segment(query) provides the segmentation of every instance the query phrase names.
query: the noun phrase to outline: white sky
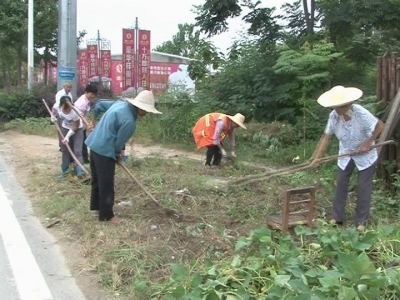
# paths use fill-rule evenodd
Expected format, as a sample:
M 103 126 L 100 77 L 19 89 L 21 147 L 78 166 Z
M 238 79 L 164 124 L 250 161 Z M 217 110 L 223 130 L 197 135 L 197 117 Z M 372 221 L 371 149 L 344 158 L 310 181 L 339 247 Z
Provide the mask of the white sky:
M 111 42 L 111 50 L 113 54 L 121 54 L 122 48 L 122 28 L 127 28 L 134 27 L 135 23 L 135 17 L 138 17 L 140 29 L 151 30 L 151 47 L 152 49 L 166 41 L 171 40 L 172 36 L 178 32 L 178 24 L 183 23 L 194 23 L 195 14 L 191 11 L 194 5 L 204 4 L 204 0 L 112 0 L 77 0 L 78 12 L 77 21 L 78 31 L 86 30 L 88 34 L 86 35 L 85 40 L 90 39 L 95 39 L 99 29 L 101 37 Z M 224 52 L 238 35 L 239 31 L 244 28 L 243 23 L 239 17 L 229 22 L 230 31 L 213 38 L 214 45 Z M 267 7 L 275 6 L 278 10 L 282 5 L 287 2 L 293 3 L 295 0 L 261 0 L 262 6 Z

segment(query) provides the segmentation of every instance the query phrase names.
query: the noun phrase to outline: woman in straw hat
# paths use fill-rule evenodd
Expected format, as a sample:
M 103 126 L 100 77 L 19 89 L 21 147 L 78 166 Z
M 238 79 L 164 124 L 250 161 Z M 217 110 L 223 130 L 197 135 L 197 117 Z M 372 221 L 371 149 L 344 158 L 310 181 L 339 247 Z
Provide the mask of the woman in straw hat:
M 223 157 L 227 157 L 227 154 L 222 145 L 223 139 L 228 135 L 231 148 L 231 156 L 236 158 L 235 151 L 235 141 L 234 130 L 239 127 L 246 129 L 244 124 L 245 118 L 242 114 L 238 113 L 234 116 L 227 115 L 215 112 L 205 115 L 198 120 L 192 131 L 197 148 L 200 149 L 206 147 L 208 148 L 206 158 L 205 166 L 211 166 L 211 160 L 213 166 L 219 166 Z
M 352 87 L 335 86 L 330 90 L 326 92 L 319 97 L 318 102 L 321 106 L 334 109 L 329 116 L 324 135 L 316 151 L 317 152 L 311 166 L 316 166 L 326 149 L 331 135 L 335 134 L 339 141 L 339 154 L 343 154 L 356 151 L 360 154 L 354 155 L 343 156 L 338 159 L 337 183 L 333 206 L 333 218 L 330 223 L 342 225 L 344 220 L 345 207 L 348 195 L 349 180 L 356 166 L 358 170 L 357 197 L 357 202 L 355 212 L 355 220 L 358 231 L 363 231 L 369 216 L 371 202 L 373 178 L 378 156 L 376 149 L 370 149 L 382 131 L 384 126 L 382 122 L 360 105 L 352 103 L 362 97 L 363 92 L 360 89 Z
M 99 211 L 99 221 L 109 221 L 113 223 L 118 224 L 121 220 L 115 217 L 113 212 L 114 198 L 114 181 L 115 165 L 121 161 L 121 151 L 124 145 L 134 133 L 136 128 L 135 122 L 138 116 L 142 117 L 148 113 L 161 114 L 155 107 L 155 100 L 152 92 L 147 90 L 141 92 L 135 99 L 127 98 L 114 104 L 108 109 L 87 139 L 86 144 L 90 149 L 90 165 L 92 176 L 90 210 Z

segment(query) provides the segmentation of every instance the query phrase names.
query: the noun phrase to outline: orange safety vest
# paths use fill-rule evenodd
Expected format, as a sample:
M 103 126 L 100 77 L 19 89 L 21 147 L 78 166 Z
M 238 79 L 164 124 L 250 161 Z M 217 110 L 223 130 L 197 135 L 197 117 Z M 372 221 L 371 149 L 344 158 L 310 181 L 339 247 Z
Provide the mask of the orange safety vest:
M 225 123 L 225 127 L 223 132 L 220 137 L 220 142 L 228 135 L 230 122 L 229 118 L 225 114 L 214 112 L 216 113 L 211 113 L 204 116 L 199 119 L 196 124 L 192 130 L 193 136 L 198 149 L 209 146 L 213 145 L 214 140 L 214 136 L 216 125 L 217 120 L 221 120 Z

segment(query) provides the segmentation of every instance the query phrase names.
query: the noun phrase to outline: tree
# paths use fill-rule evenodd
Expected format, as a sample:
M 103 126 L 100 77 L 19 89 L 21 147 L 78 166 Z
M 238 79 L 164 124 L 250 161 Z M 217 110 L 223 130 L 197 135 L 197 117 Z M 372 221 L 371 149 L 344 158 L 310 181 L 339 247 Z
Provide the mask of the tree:
M 213 44 L 213 43 L 202 37 L 200 31 L 196 30 L 195 25 L 186 23 L 178 25 L 178 32 L 173 36 L 171 41 L 167 41 L 153 50 L 187 57 L 193 59 L 189 64 L 189 71 L 191 78 L 195 80 L 203 78 L 208 73 L 207 66 L 211 64 L 214 68 L 218 68 L 222 60 L 222 57 L 217 48 Z

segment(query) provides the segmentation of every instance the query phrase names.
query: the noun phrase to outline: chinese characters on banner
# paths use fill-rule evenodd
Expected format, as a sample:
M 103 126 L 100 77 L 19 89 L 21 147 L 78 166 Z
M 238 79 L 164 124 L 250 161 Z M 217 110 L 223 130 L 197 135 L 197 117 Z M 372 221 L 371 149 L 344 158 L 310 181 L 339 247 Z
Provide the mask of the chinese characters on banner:
M 134 65 L 135 45 L 134 41 L 135 31 L 134 29 L 123 29 L 123 46 L 122 69 L 122 81 L 123 79 L 122 89 L 125 90 L 131 87 L 135 87 L 134 76 Z
M 166 91 L 166 90 L 168 86 L 168 79 L 170 75 L 178 71 L 179 64 L 175 63 L 169 63 L 151 62 L 150 65 L 150 89 L 155 93 L 160 93 Z
M 101 50 L 101 64 L 102 76 L 110 78 L 111 70 L 111 51 L 109 50 Z
M 87 53 L 89 65 L 88 75 L 88 79 L 89 79 L 94 76 L 97 76 L 98 74 L 98 52 L 97 45 L 89 45 L 87 48 Z
M 78 67 L 79 81 L 79 85 L 82 86 L 86 86 L 88 83 L 88 66 L 87 51 L 85 50 L 79 50 L 78 59 Z
M 149 89 L 150 84 L 150 57 L 151 53 L 150 42 L 150 31 L 141 30 L 139 31 L 138 44 L 139 42 L 138 51 L 138 86 Z
M 122 61 L 117 61 L 113 60 L 112 63 L 111 75 L 112 81 L 112 90 L 114 94 L 121 95 L 122 93 L 123 73 Z

